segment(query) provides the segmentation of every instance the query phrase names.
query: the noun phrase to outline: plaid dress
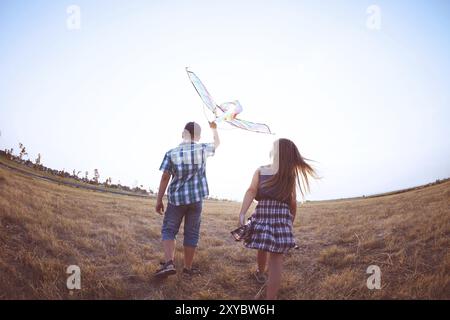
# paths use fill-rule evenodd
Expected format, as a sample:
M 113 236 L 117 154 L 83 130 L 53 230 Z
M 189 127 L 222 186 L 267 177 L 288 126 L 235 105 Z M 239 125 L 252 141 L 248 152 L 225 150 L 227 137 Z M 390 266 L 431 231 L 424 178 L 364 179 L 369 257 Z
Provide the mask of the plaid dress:
M 245 236 L 243 239 L 246 247 L 276 253 L 285 253 L 290 249 L 296 246 L 292 230 L 293 225 L 292 218 L 288 204 L 275 200 L 265 199 L 259 201 L 254 213 L 250 216 L 249 221 L 246 225 Z

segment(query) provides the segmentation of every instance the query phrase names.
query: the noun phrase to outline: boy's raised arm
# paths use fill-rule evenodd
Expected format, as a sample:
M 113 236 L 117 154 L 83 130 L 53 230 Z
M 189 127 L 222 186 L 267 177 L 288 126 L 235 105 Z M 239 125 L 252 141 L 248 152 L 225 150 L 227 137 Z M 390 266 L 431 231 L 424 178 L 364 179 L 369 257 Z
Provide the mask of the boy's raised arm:
M 216 149 L 220 144 L 220 140 L 217 129 L 217 124 L 213 121 L 214 122 L 209 122 L 210 128 L 211 128 L 213 132 L 214 144 L 214 145 Z

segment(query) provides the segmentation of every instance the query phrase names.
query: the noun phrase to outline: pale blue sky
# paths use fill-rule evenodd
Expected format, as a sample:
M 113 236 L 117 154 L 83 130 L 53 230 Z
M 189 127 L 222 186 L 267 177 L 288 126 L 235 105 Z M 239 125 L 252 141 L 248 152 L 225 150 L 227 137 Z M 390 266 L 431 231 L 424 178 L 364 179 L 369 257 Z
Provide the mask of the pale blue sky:
M 218 103 L 238 99 L 244 107 L 242 118 L 267 123 L 277 135 L 271 136 L 236 130 L 220 130 L 222 145 L 207 166 L 211 195 L 240 200 L 257 166 L 267 162 L 272 140 L 284 136 L 295 141 L 303 155 L 316 160 L 322 180 L 314 184 L 309 199 L 328 199 L 376 193 L 414 186 L 450 176 L 450 98 L 450 1 L 324 1 L 106 1 L 1 1 L 0 9 L 0 148 L 16 148 L 19 141 L 26 145 L 33 160 L 40 151 L 45 165 L 58 169 L 90 171 L 98 167 L 102 179 L 111 176 L 113 180 L 132 185 L 136 182 L 156 189 L 160 176 L 158 169 L 165 151 L 179 143 L 184 123 L 194 120 L 202 124 L 204 141 L 211 140 L 201 102 L 189 81 L 184 69 L 187 65 L 200 77 Z M 81 8 L 81 30 L 69 30 L 66 25 L 68 6 L 74 4 Z M 367 6 L 377 4 L 381 10 L 381 30 L 367 29 Z

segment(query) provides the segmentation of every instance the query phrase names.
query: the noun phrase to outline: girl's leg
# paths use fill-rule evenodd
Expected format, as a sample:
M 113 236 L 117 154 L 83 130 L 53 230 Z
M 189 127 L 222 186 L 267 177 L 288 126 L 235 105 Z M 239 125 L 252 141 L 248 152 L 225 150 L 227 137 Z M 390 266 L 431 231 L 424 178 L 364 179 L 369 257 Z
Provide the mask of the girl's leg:
M 267 253 L 266 251 L 258 250 L 257 253 L 257 260 L 258 270 L 260 273 L 264 273 L 266 271 Z
M 269 300 L 273 300 L 277 299 L 277 294 L 280 286 L 282 269 L 283 254 L 274 253 L 270 253 L 269 260 L 269 273 L 266 292 L 266 298 Z

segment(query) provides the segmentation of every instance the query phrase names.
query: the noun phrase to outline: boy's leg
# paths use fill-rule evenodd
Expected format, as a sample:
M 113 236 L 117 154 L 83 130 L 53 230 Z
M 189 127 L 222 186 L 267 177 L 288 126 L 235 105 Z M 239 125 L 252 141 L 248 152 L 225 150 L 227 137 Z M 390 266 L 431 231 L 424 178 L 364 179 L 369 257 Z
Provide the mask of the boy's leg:
M 188 269 L 189 271 L 192 267 L 192 265 L 196 247 L 189 246 L 185 245 L 184 248 L 184 268 Z
M 163 240 L 162 243 L 163 243 L 163 247 L 165 259 L 165 262 L 174 261 L 175 247 L 175 240 Z
M 184 267 L 189 270 L 191 270 L 196 247 L 198 243 L 199 237 L 201 220 L 202 202 L 196 202 L 198 203 L 190 204 L 185 216 L 184 229 Z
M 185 212 L 186 207 L 182 205 L 180 206 L 176 206 L 169 203 L 165 213 L 161 232 L 162 236 L 162 240 L 165 257 L 165 262 L 173 261 L 175 252 L 175 240 Z

